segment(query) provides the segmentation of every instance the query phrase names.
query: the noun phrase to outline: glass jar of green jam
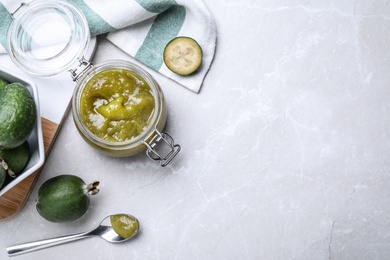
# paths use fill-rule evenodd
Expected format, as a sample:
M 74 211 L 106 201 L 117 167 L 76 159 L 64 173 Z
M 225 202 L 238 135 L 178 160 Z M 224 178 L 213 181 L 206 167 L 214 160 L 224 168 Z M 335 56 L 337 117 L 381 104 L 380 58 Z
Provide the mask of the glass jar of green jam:
M 176 155 L 180 148 L 167 133 L 161 133 L 165 125 L 167 114 L 163 93 L 158 84 L 150 74 L 140 67 L 132 63 L 121 60 L 112 60 L 96 66 L 92 66 L 79 80 L 72 99 L 72 113 L 75 124 L 82 137 L 92 146 L 101 152 L 110 156 L 121 157 L 131 156 L 146 150 L 149 157 L 160 160 L 163 167 Z M 167 156 L 160 156 L 153 147 L 161 141 L 170 148 Z
M 72 98 L 72 113 L 76 127 L 85 141 L 102 153 L 110 156 L 121 157 L 133 156 L 145 150 L 148 157 L 159 162 L 161 166 L 166 166 L 177 154 L 180 150 L 180 146 L 176 144 L 171 136 L 163 131 L 165 125 L 167 114 L 164 98 L 161 88 L 152 76 L 138 65 L 124 60 L 113 60 L 100 64 L 94 65 L 85 58 L 91 41 L 87 20 L 81 11 L 70 2 L 62 0 L 35 0 L 18 7 L 12 15 L 12 21 L 7 35 L 8 49 L 11 57 L 15 64 L 34 76 L 51 77 L 65 74 L 70 72 L 73 81 L 77 82 Z

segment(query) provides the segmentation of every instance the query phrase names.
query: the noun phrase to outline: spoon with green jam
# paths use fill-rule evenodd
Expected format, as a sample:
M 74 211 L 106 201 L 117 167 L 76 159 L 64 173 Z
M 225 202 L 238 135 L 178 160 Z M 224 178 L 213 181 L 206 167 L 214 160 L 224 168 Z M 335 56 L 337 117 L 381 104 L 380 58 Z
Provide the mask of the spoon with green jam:
M 9 256 L 17 255 L 30 252 L 37 250 L 70 242 L 94 236 L 98 236 L 109 242 L 113 243 L 117 243 L 126 241 L 133 237 L 138 233 L 139 227 L 139 221 L 134 216 L 127 214 L 117 214 L 108 216 L 102 220 L 98 227 L 93 230 L 81 233 L 69 235 L 27 243 L 11 246 L 6 249 Z

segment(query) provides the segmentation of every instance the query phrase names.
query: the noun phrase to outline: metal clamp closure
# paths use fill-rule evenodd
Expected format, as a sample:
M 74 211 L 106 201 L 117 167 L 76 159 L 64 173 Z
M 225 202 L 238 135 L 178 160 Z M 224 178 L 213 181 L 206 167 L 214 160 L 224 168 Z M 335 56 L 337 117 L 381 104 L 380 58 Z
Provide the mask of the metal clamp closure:
M 16 17 L 14 17 L 17 12 L 23 7 L 29 4 L 27 3 L 23 2 L 11 13 L 10 14 L 13 19 Z
M 147 147 L 146 155 L 151 159 L 159 162 L 162 167 L 164 167 L 169 164 L 172 159 L 178 154 L 181 148 L 179 144 L 174 144 L 174 140 L 169 134 L 165 132 L 161 133 L 155 128 L 156 135 L 148 142 L 145 141 L 143 142 Z M 164 153 L 164 156 L 160 155 Z
M 71 74 L 73 81 L 78 82 L 79 78 L 94 65 L 90 62 L 84 58 L 84 55 L 80 60 L 80 58 L 78 59 L 79 63 L 77 67 L 69 70 Z

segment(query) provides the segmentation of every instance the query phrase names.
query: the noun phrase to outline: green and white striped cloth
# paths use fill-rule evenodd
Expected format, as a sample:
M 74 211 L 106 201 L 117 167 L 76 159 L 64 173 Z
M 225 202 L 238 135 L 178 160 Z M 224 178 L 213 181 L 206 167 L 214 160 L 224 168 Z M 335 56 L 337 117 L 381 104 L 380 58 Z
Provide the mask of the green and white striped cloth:
M 118 47 L 140 62 L 191 90 L 195 93 L 199 93 L 204 79 L 210 67 L 214 56 L 216 41 L 216 30 L 213 18 L 201 0 L 82 0 L 67 0 L 79 8 L 87 18 L 92 36 L 109 32 L 107 38 Z M 203 52 L 203 58 L 202 65 L 197 72 L 189 76 L 180 76 L 170 71 L 163 62 L 163 51 L 167 43 L 176 36 L 188 36 L 193 38 L 201 45 Z M 24 0 L 0 0 L 0 53 L 6 53 L 6 35 L 11 19 L 10 15 Z

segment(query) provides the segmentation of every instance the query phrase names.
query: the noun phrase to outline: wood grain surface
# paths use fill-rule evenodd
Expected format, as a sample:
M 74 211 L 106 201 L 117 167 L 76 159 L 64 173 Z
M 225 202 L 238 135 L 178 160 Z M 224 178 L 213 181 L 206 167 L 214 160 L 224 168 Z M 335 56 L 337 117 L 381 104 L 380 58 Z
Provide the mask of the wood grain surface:
M 0 221 L 11 217 L 18 213 L 24 206 L 36 182 L 41 171 L 43 166 L 0 197 Z M 44 140 L 45 156 L 47 158 L 57 135 L 59 130 L 59 125 L 49 120 L 42 118 L 42 128 Z

